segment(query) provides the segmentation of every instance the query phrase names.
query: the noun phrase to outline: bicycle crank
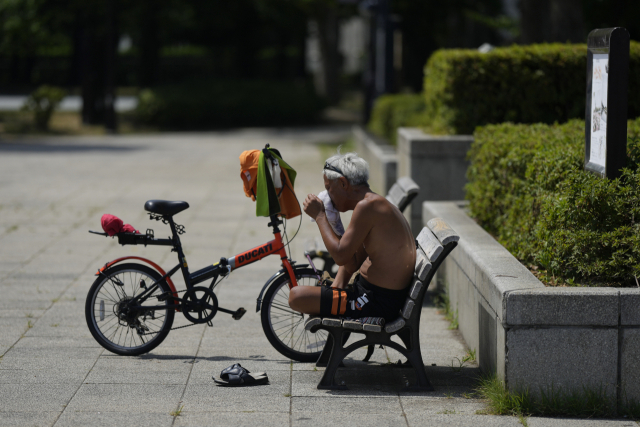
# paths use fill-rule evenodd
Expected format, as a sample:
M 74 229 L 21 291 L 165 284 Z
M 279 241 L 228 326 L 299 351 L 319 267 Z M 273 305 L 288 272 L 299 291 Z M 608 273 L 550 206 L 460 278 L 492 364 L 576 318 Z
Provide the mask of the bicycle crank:
M 213 319 L 218 310 L 218 301 L 216 296 L 211 289 L 204 287 L 196 286 L 186 292 L 184 296 L 182 307 L 182 311 L 184 315 L 190 322 L 198 324 L 202 323 L 206 323 Z

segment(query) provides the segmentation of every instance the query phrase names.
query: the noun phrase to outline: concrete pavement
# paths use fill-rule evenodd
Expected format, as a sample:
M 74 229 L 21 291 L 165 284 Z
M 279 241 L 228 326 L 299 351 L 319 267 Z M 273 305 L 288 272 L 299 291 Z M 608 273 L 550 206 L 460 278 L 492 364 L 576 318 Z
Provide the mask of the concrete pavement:
M 113 213 L 142 231 L 152 227 L 159 238 L 169 234 L 167 226 L 148 220 L 142 205 L 148 199 L 186 200 L 191 207 L 174 218 L 188 230 L 181 238 L 192 269 L 197 269 L 272 239 L 266 218 L 255 217 L 255 204 L 243 194 L 237 159 L 242 150 L 262 148 L 266 142 L 277 148 L 298 172 L 296 187 L 298 197 L 322 191 L 320 143 L 341 141 L 349 134 L 344 129 L 246 130 L 214 133 L 100 137 L 45 137 L 0 141 L 0 402 L 0 426 L 93 426 L 132 425 L 136 426 L 291 425 L 381 425 L 520 426 L 518 418 L 478 415 L 486 404 L 470 395 L 478 368 L 472 363 L 458 366 L 467 351 L 464 344 L 433 306 L 423 307 L 421 342 L 427 372 L 436 390 L 427 394 L 402 391 L 406 380 L 412 381 L 412 371 L 392 366 L 401 356 L 392 350 L 377 348 L 371 363 L 360 362 L 365 349 L 353 354 L 339 374 L 351 389 L 347 391 L 323 391 L 315 389 L 323 371 L 312 364 L 292 363 L 273 349 L 263 334 L 254 302 L 263 284 L 281 266 L 274 256 L 234 272 L 217 291 L 220 304 L 227 308 L 244 307 L 249 311 L 239 322 L 220 312 L 213 321 L 213 327 L 198 325 L 174 331 L 151 353 L 138 357 L 117 356 L 101 348 L 91 336 L 84 319 L 84 303 L 96 269 L 109 260 L 126 255 L 146 256 L 168 269 L 176 263 L 175 255 L 162 247 L 119 246 L 115 240 L 88 234 L 87 229 L 99 230 L 102 213 Z M 210 377 L 236 361 L 252 371 L 267 371 L 271 381 L 269 386 L 238 388 L 217 388 Z M 295 259 L 302 263 L 304 247 L 318 236 L 316 226 L 304 216 L 299 234 L 290 246 Z M 628 421 L 528 419 L 528 426 L 575 425 L 638 425 Z M 178 312 L 174 327 L 189 324 Z M 299 223 L 297 218 L 289 223 L 290 236 Z M 179 274 L 174 276 L 178 289 L 185 289 Z

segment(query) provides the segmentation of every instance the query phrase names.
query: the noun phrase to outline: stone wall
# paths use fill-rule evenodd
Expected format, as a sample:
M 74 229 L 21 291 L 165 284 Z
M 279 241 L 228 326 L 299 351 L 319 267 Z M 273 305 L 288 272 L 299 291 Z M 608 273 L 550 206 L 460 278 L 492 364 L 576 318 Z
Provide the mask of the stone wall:
M 373 191 L 382 195 L 386 195 L 391 187 L 395 182 L 397 178 L 397 159 L 395 147 L 388 144 L 385 140 L 374 135 L 359 126 L 354 126 L 353 131 L 356 147 L 356 152 L 369 163 L 370 169 L 370 175 L 369 184 Z
M 446 200 L 459 200 L 464 198 L 464 186 L 466 182 L 466 173 L 469 163 L 465 158 L 473 140 L 472 135 L 459 135 L 439 136 L 429 135 L 416 128 L 399 128 L 397 141 L 398 171 L 398 176 L 409 176 L 417 183 L 420 188 L 419 194 L 405 211 L 405 215 L 410 223 L 413 231 L 417 235 L 422 228 L 422 205 L 423 201 Z
M 640 400 L 640 313 L 640 289 L 596 288 L 559 288 L 545 287 L 533 274 L 469 217 L 457 202 L 425 202 L 423 206 L 423 220 L 425 224 L 430 218 L 441 217 L 461 236 L 459 244 L 438 271 L 438 283 L 447 287 L 452 308 L 457 311 L 460 330 L 468 346 L 477 350 L 478 363 L 485 372 L 496 372 L 512 391 L 527 388 L 535 394 L 550 388 L 581 391 L 583 386 L 593 390 L 603 389 L 622 404 L 627 399 Z

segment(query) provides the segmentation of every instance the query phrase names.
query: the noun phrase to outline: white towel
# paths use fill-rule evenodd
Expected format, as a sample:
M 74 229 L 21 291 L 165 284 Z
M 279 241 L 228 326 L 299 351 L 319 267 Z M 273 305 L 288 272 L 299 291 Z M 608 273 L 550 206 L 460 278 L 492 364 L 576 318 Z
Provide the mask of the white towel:
M 275 187 L 277 189 L 282 189 L 281 170 L 278 160 L 275 158 L 268 163 L 268 169 Z
M 326 190 L 318 194 L 318 198 L 320 198 L 324 204 L 326 216 L 328 221 L 336 235 L 341 236 L 344 234 L 344 228 L 341 220 L 339 211 L 334 207 L 329 196 Z M 312 218 L 310 218 L 312 222 L 316 221 Z

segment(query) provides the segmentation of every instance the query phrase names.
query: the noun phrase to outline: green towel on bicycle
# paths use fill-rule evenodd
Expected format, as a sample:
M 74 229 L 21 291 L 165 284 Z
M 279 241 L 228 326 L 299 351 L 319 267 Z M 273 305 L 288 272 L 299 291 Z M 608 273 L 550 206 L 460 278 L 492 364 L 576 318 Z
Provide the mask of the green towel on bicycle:
M 267 159 L 261 150 L 258 158 L 257 179 L 252 181 L 245 171 L 255 170 L 255 166 L 243 164 L 243 159 L 255 159 L 255 150 L 243 152 L 240 157 L 241 161 L 241 176 L 245 182 L 245 194 L 254 193 L 256 202 L 256 216 L 269 216 L 278 214 L 287 219 L 293 218 L 301 214 L 300 206 L 294 191 L 294 184 L 297 172 L 283 160 L 277 150 L 269 148 L 269 153 L 273 160 Z M 247 191 L 247 186 L 253 187 Z

